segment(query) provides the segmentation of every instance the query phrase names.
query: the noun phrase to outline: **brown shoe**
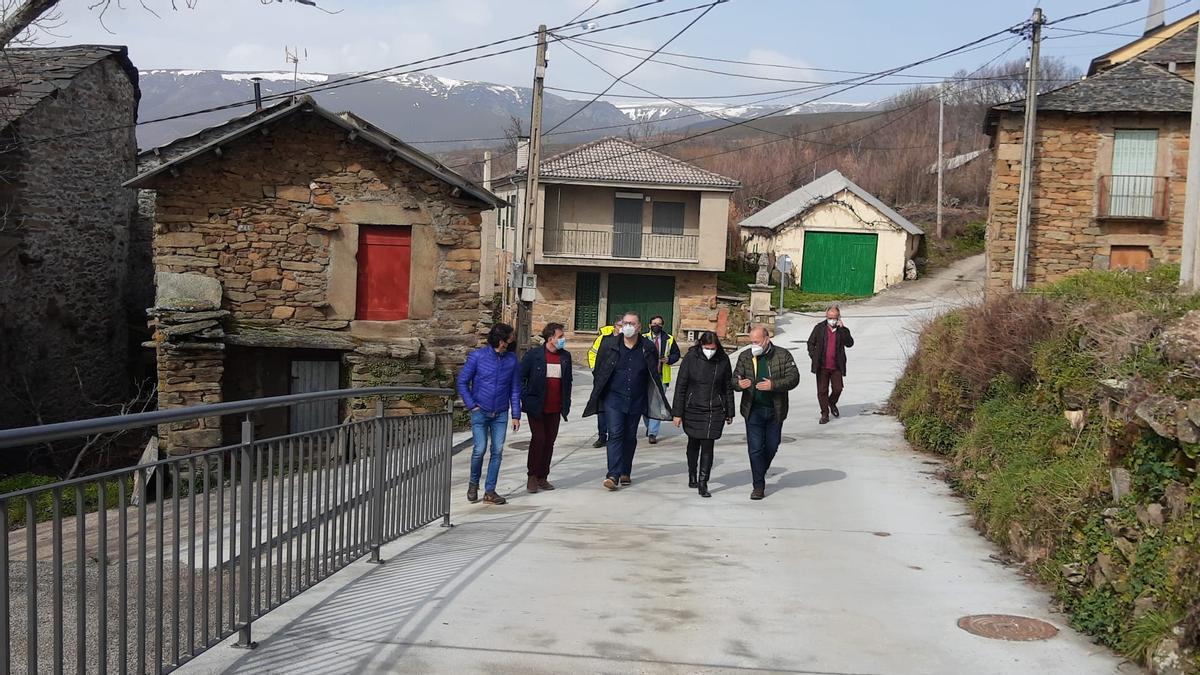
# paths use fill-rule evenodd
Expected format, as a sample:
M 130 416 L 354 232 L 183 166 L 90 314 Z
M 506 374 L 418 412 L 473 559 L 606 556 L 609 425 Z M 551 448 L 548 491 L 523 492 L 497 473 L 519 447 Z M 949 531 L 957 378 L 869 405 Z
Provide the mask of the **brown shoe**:
M 819 424 L 823 425 L 829 423 L 830 420 L 828 416 L 822 416 L 819 420 Z
M 507 503 L 507 500 L 494 491 L 489 491 L 484 494 L 483 501 L 486 503 L 497 505 L 502 505 Z
M 478 501 L 478 489 L 479 489 L 477 484 L 469 484 L 467 492 L 467 499 L 470 503 L 474 503 Z
M 554 485 L 549 482 L 546 478 L 538 478 L 537 483 L 539 489 L 547 491 L 556 489 Z
M 834 418 L 840 418 L 840 412 L 837 406 L 831 403 L 830 408 L 830 412 Z
M 750 498 L 752 500 L 760 500 L 764 499 L 765 495 L 765 488 L 754 488 L 751 493 Z
M 619 479 L 620 484 L 624 486 L 628 486 L 632 483 L 630 475 L 622 475 Z
M 618 491 L 618 485 L 616 480 L 608 476 L 603 482 L 603 486 L 610 491 Z
M 527 491 L 530 493 L 536 494 L 539 488 L 539 484 L 538 479 L 529 475 L 527 483 Z

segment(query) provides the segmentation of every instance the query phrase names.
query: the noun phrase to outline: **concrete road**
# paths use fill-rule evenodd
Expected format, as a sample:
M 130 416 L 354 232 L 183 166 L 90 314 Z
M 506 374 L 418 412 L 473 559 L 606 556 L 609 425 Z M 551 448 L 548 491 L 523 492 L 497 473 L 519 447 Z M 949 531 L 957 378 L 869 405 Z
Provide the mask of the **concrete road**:
M 523 492 L 526 432 L 511 436 L 500 487 L 512 500 L 504 507 L 468 504 L 463 497 L 469 451 L 455 457 L 454 529 L 432 527 L 388 547 L 386 565 L 357 563 L 254 625 L 260 648 L 249 653 L 218 646 L 180 672 L 613 673 L 1111 673 L 1137 670 L 1073 631 L 1049 608 L 1048 595 L 990 557 L 997 551 L 971 528 L 966 505 L 933 475 L 937 462 L 908 448 L 896 419 L 878 414 L 912 342 L 912 329 L 924 316 L 977 295 L 982 264 L 972 259 L 939 276 L 894 290 L 844 312 L 855 337 L 841 418 L 821 427 L 809 378 L 793 393 L 784 444 L 769 475 L 767 500 L 752 503 L 743 424 L 737 420 L 719 443 L 710 500 L 687 488 L 683 437 L 672 429 L 658 446 L 639 445 L 632 487 L 610 494 L 601 487 L 605 464 L 602 450 L 591 449 L 595 420 L 574 418 L 562 428 L 551 479 L 560 489 L 531 496 Z M 956 627 L 960 616 L 1003 612 L 1042 619 L 1060 627 L 1058 636 L 1039 642 L 1011 642 L 979 638 Z M 800 357 L 813 317 L 790 316 L 777 342 Z M 573 406 L 581 411 L 590 377 L 581 370 Z

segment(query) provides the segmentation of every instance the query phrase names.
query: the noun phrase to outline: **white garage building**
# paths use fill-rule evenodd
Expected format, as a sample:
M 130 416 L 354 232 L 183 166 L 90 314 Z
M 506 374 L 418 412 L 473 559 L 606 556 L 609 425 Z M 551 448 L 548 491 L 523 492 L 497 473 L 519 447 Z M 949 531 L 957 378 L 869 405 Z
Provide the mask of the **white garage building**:
M 794 264 L 793 273 L 802 290 L 815 293 L 832 293 L 859 296 L 871 295 L 903 280 L 906 262 L 915 255 L 924 231 L 840 173 L 834 170 L 785 196 L 740 222 L 745 250 L 790 256 Z

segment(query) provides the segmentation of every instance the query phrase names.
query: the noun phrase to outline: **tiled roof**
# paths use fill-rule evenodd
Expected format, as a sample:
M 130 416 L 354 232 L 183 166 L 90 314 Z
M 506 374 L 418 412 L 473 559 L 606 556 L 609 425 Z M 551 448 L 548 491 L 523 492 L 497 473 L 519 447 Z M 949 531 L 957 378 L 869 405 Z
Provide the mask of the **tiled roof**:
M 1181 63 L 1191 63 L 1195 61 L 1195 52 L 1198 26 L 1194 25 L 1161 42 L 1137 57 L 1149 62 L 1163 64 L 1172 62 Z
M 0 126 L 7 126 L 19 119 L 45 98 L 54 92 L 68 87 L 76 76 L 87 68 L 110 57 L 117 57 L 137 90 L 138 76 L 127 56 L 127 48 L 122 46 L 79 45 L 66 47 L 5 49 L 0 51 Z
M 599 181 L 618 184 L 653 184 L 673 186 L 710 187 L 733 190 L 741 186 L 739 181 L 705 170 L 683 161 L 639 146 L 627 140 L 609 137 L 590 142 L 541 161 L 540 176 L 544 179 Z
M 795 190 L 738 223 L 741 227 L 775 229 L 815 206 L 832 198 L 843 191 L 850 191 L 886 216 L 897 227 L 911 234 L 922 235 L 923 231 L 903 216 L 836 170 L 834 170 Z
M 1135 58 L 1074 83 L 1038 96 L 1038 110 L 1081 113 L 1136 112 L 1190 112 L 1193 83 L 1159 66 L 1139 58 Z M 1024 112 L 1024 99 L 994 106 L 993 111 Z

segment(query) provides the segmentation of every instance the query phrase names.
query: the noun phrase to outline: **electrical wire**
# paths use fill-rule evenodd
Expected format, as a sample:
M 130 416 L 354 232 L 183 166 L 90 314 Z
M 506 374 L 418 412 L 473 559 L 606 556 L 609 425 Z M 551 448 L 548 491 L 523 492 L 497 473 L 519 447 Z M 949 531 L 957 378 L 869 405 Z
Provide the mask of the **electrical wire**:
M 301 88 L 294 91 L 261 97 L 264 102 L 279 99 L 284 99 L 400 75 L 422 72 L 431 68 L 465 63 L 532 48 L 537 45 L 526 45 L 435 64 L 425 67 L 381 75 L 393 70 L 440 60 L 449 57 L 538 35 L 534 32 L 455 51 L 444 54 L 386 68 L 336 79 L 320 84 Z M 217 112 L 256 104 L 255 100 L 251 99 L 145 120 L 140 120 L 132 125 L 119 125 L 39 138 L 20 140 L 20 144 L 33 144 L 119 130 Z M 703 9 L 708 3 L 596 29 L 590 32 L 613 30 Z M 665 1 L 661 0 L 650 0 L 637 5 L 592 17 L 588 21 L 628 12 Z M 577 21 L 563 26 L 568 27 L 582 22 Z
M 657 51 L 641 60 L 621 76 L 617 76 L 603 91 L 597 94 L 582 106 L 578 108 L 547 130 L 547 134 L 552 132 L 567 123 L 606 94 L 626 77 L 633 74 L 636 70 L 647 63 Z M 692 18 L 689 22 L 667 40 L 659 49 L 666 48 L 703 18 L 718 5 L 728 2 L 730 0 L 715 0 L 697 16 Z
M 1144 21 L 1147 17 L 1140 17 L 1135 19 L 1094 30 L 1081 30 L 1057 27 L 1047 23 L 1051 30 L 1065 31 L 1073 33 L 1073 35 L 1046 36 L 1043 40 L 1060 39 L 1092 34 L 1107 35 L 1116 35 L 1144 39 L 1153 39 L 1166 40 L 1175 35 L 1164 37 L 1114 33 L 1106 32 L 1113 29 Z M 1191 3 L 1192 0 L 1182 0 L 1182 1 L 1164 8 L 1159 15 L 1164 15 L 1169 11 Z

